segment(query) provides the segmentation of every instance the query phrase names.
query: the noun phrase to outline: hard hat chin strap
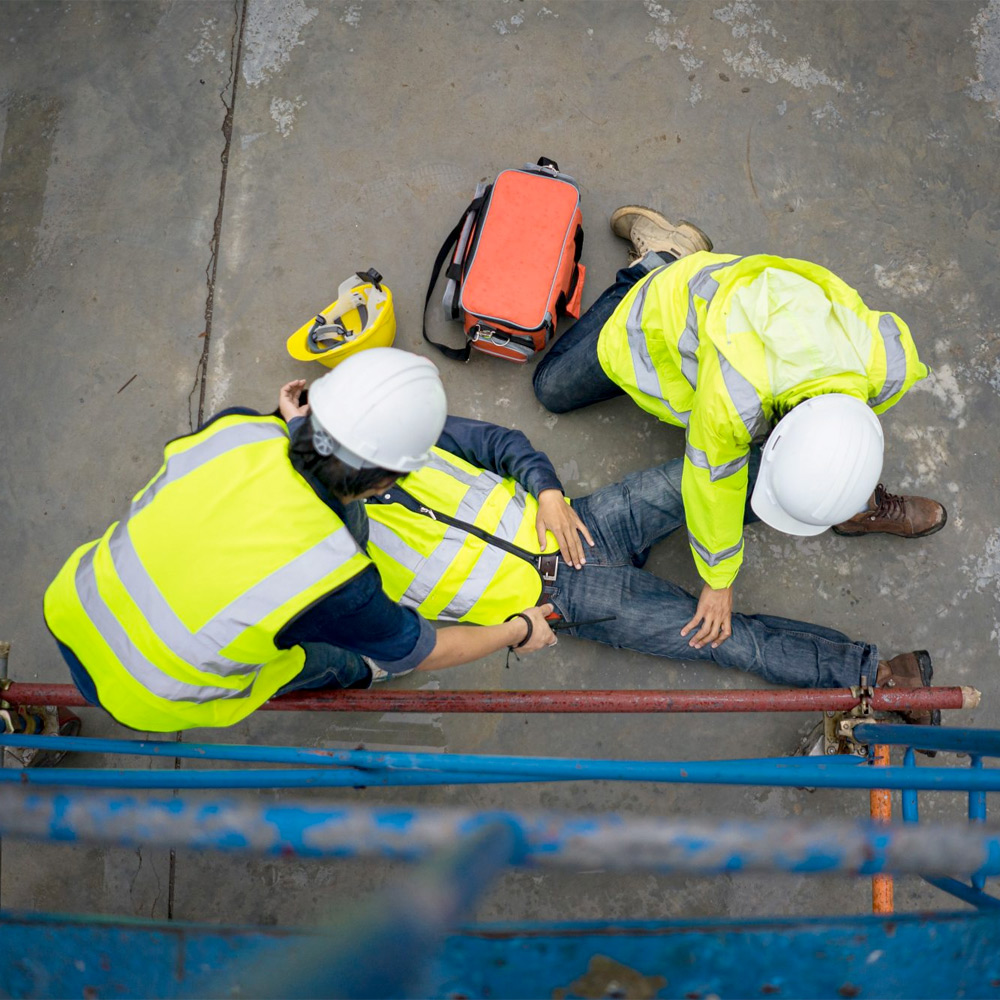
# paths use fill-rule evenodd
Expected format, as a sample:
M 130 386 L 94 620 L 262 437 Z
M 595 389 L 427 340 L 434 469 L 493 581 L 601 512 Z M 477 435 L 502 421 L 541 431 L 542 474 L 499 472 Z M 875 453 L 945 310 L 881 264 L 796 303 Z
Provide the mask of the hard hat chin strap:
M 322 315 L 327 325 L 331 325 L 352 310 L 358 309 L 361 316 L 362 333 L 367 328 L 377 315 L 379 308 L 387 299 L 387 295 L 380 285 L 381 275 L 371 269 L 365 273 L 360 272 L 345 279 L 338 288 L 337 299 L 332 308 Z M 359 280 L 363 283 L 359 287 Z

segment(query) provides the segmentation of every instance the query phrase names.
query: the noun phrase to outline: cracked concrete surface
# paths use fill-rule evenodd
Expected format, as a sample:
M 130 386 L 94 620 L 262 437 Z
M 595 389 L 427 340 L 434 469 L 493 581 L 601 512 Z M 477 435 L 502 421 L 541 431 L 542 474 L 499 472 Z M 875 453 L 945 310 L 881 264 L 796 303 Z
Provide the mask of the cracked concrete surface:
M 0 638 L 12 639 L 11 673 L 19 679 L 68 680 L 41 618 L 41 593 L 71 550 L 99 533 L 156 469 L 162 444 L 217 408 L 239 403 L 270 411 L 282 381 L 320 374 L 289 359 L 283 341 L 355 268 L 377 265 L 397 296 L 400 346 L 426 354 L 418 330 L 432 256 L 481 177 L 546 154 L 581 182 L 589 304 L 626 258 L 605 220 L 616 205 L 637 200 L 697 222 L 724 252 L 766 251 L 823 262 L 860 290 L 870 305 L 900 312 L 935 374 L 885 417 L 888 485 L 940 496 L 951 509 L 947 530 L 924 541 L 791 539 L 754 527 L 737 597 L 739 609 L 813 619 L 879 643 L 885 652 L 930 648 L 941 682 L 974 684 L 985 692 L 981 709 L 945 721 L 998 726 L 1000 614 L 995 427 L 1000 416 L 1000 294 L 997 283 L 1000 2 L 632 2 L 478 0 L 474 3 L 277 0 L 42 4 L 16 1 L 0 5 L 0 384 L 3 391 L 0 502 L 6 564 L 0 600 Z M 4 843 L 0 888 L 3 906 L 261 923 L 302 923 L 385 882 L 393 865 L 283 862 L 178 853 L 173 869 L 166 853 Z M 710 758 L 783 754 L 810 718 L 367 717 L 304 718 L 265 714 L 211 740 L 598 757 Z M 866 911 L 867 887 L 840 879 L 679 879 L 516 872 L 502 879 L 477 912 L 480 918 L 640 918 Z M 681 454 L 681 438 L 622 399 L 557 418 L 533 401 L 529 371 L 479 356 L 463 367 L 438 358 L 455 412 L 517 426 L 550 454 L 571 495 L 582 495 L 631 471 Z M 358 800 L 735 817 L 865 815 L 868 802 L 858 793 L 597 784 L 366 791 Z M 755 680 L 708 667 L 657 660 L 571 641 L 505 671 L 502 658 L 398 684 L 447 688 L 752 687 Z M 697 582 L 683 539 L 663 543 L 648 565 L 690 588 Z M 907 878 L 896 889 L 901 907 L 948 906 L 944 897 Z M 963 817 L 959 796 L 923 796 L 927 818 Z M 88 734 L 121 732 L 88 710 Z M 435 303 L 430 323 L 445 331 Z

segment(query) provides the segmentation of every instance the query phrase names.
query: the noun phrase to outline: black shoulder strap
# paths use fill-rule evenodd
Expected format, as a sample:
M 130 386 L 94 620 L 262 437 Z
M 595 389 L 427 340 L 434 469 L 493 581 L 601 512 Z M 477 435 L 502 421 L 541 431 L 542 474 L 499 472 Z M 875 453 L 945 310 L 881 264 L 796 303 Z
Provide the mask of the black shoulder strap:
M 537 569 L 539 556 L 492 534 L 479 527 L 428 507 L 407 491 L 397 484 L 387 492 L 371 499 L 378 503 L 398 503 L 411 511 L 460 529 L 472 534 L 491 545 L 498 547 L 530 563 Z
M 483 194 L 472 200 L 462 214 L 458 223 L 449 234 L 438 253 L 433 266 L 432 274 L 426 295 L 422 321 L 424 339 L 435 347 L 448 358 L 465 362 L 469 360 L 472 345 L 467 341 L 463 349 L 454 348 L 431 339 L 427 331 L 427 309 L 442 266 L 457 242 L 469 214 L 478 212 L 489 193 L 490 187 Z M 460 273 L 449 273 L 449 277 L 460 280 Z

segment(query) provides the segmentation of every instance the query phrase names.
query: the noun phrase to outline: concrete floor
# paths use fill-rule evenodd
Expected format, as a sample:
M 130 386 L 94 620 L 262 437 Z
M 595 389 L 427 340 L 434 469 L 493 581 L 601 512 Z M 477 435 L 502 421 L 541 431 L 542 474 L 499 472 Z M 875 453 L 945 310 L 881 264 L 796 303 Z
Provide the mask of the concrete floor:
M 42 592 L 72 548 L 100 533 L 158 466 L 161 445 L 221 407 L 239 403 L 269 411 L 284 380 L 321 374 L 288 358 L 283 342 L 357 267 L 378 266 L 397 295 L 399 346 L 424 353 L 419 315 L 432 257 L 479 179 L 546 154 L 579 179 L 587 234 L 585 305 L 594 300 L 626 255 L 605 222 L 616 205 L 635 200 L 697 222 L 724 252 L 773 252 L 826 264 L 859 289 L 870 305 L 901 313 L 935 373 L 885 417 L 888 485 L 942 497 L 951 509 L 947 530 L 925 541 L 818 539 L 798 541 L 755 527 L 737 594 L 738 609 L 813 619 L 879 643 L 887 654 L 927 646 L 942 683 L 974 684 L 984 691 L 983 708 L 945 722 L 1000 726 L 1000 537 L 995 429 L 1000 418 L 997 153 L 1000 134 L 1000 2 L 646 2 L 585 0 L 433 2 L 266 0 L 85 3 L 0 3 L 0 362 L 3 572 L 0 637 L 13 641 L 12 676 L 54 682 L 69 679 L 41 619 Z M 4 844 L 0 901 L 6 907 L 261 923 L 304 922 L 381 884 L 394 869 L 379 864 L 269 862 L 178 853 L 173 871 L 166 853 Z M 784 754 L 811 720 L 804 717 L 303 717 L 260 714 L 214 740 L 628 758 L 717 758 Z M 679 879 L 518 873 L 505 877 L 477 911 L 480 918 L 636 918 L 866 911 L 867 886 L 841 879 Z M 530 371 L 478 355 L 465 367 L 438 358 L 454 412 L 517 426 L 550 454 L 571 495 L 582 495 L 629 472 L 680 454 L 682 438 L 623 399 L 559 418 L 544 411 L 531 395 Z M 866 815 L 864 794 L 604 784 L 358 793 L 357 800 L 735 817 Z M 567 641 L 506 671 L 501 657 L 400 685 L 449 688 L 754 687 L 753 678 Z M 650 567 L 692 588 L 697 580 L 685 545 L 674 538 L 657 551 Z M 900 909 L 949 903 L 914 879 L 897 886 Z M 958 796 L 926 796 L 925 815 L 963 816 Z M 89 734 L 121 733 L 97 711 L 85 712 Z

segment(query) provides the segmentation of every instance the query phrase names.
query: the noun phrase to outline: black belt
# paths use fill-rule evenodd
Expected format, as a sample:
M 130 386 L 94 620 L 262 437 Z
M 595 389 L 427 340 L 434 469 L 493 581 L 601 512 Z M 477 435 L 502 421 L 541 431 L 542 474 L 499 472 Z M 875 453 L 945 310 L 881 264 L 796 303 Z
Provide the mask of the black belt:
M 537 561 L 537 567 L 542 579 L 543 584 L 551 584 L 555 582 L 557 578 L 559 565 L 559 552 L 545 554 L 539 555 Z

